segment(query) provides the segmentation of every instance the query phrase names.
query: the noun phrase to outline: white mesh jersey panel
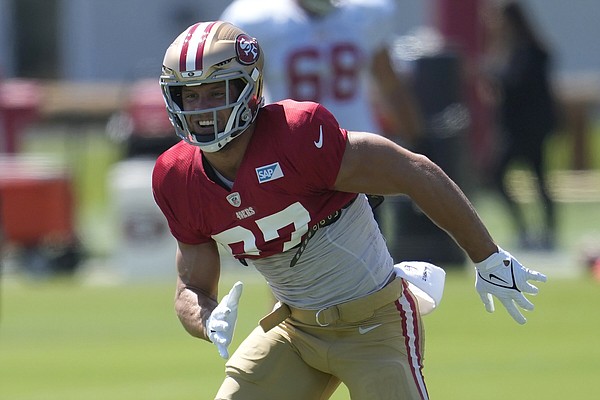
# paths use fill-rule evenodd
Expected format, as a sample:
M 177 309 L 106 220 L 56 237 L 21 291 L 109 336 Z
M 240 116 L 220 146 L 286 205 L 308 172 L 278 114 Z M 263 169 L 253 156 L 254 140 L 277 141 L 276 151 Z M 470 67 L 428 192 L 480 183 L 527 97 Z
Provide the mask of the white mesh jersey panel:
M 290 262 L 296 251 L 295 248 L 283 253 L 263 259 L 254 260 L 251 264 L 265 277 L 275 296 L 278 300 L 297 308 L 308 309 L 319 309 L 365 296 L 383 287 L 393 272 L 393 262 L 365 196 L 359 196 L 351 206 L 343 211 L 339 220 L 333 224 L 319 230 L 309 242 L 306 249 L 295 266 L 290 268 Z

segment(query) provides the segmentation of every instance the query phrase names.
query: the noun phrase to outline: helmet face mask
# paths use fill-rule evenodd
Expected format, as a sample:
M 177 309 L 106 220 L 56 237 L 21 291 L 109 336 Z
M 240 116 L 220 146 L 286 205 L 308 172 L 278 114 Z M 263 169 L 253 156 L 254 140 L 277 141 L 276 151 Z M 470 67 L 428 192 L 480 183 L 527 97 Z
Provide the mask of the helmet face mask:
M 255 39 L 251 38 L 238 28 L 228 23 L 218 21 L 192 25 L 181 34 L 166 51 L 160 83 L 168 114 L 178 136 L 190 144 L 198 146 L 205 152 L 214 152 L 219 150 L 249 127 L 256 117 L 259 109 L 263 102 L 262 91 L 262 72 L 263 62 L 262 53 Z M 211 104 L 210 108 L 185 110 L 181 94 L 184 87 L 198 87 L 208 84 L 221 85 L 225 93 L 223 104 L 216 105 Z M 205 128 L 196 133 L 189 121 L 200 119 L 215 121 L 211 132 Z M 222 116 L 230 113 L 224 122 Z

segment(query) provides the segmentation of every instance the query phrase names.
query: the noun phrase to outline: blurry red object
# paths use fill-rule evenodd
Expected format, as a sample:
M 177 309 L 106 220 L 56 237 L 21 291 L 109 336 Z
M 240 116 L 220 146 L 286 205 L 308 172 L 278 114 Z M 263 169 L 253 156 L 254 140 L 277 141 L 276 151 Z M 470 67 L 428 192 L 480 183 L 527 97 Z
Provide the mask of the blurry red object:
M 73 208 L 74 204 L 70 177 L 62 170 L 51 163 L 36 158 L 14 157 L 0 157 L 0 215 L 6 240 L 21 245 L 34 245 L 49 241 L 70 241 L 74 236 Z
M 14 153 L 19 151 L 19 137 L 22 131 L 39 117 L 39 111 L 41 103 L 41 89 L 38 83 L 30 80 L 20 79 L 11 79 L 0 82 L 0 137 L 4 136 L 4 143 L 0 143 L 0 150 L 9 153 Z
M 173 135 L 173 129 L 167 114 L 164 101 L 159 84 L 156 79 L 144 79 L 134 83 L 130 90 L 129 96 L 125 110 L 132 119 L 132 134 L 146 137 L 163 136 L 168 136 Z

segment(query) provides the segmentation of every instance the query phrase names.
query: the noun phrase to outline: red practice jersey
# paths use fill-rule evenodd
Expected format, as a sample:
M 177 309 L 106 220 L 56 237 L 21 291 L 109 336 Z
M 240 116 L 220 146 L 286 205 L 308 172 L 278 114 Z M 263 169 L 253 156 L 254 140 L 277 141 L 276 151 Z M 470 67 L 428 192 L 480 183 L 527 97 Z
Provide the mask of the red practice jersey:
M 189 244 L 200 244 L 213 239 L 228 248 L 236 258 L 263 258 L 286 251 L 298 245 L 308 229 L 349 203 L 357 194 L 335 191 L 333 188 L 346 146 L 347 131 L 341 128 L 333 115 L 322 106 L 315 103 L 286 100 L 263 107 L 259 112 L 254 132 L 230 191 L 210 178 L 211 174 L 199 148 L 181 141 L 159 157 L 154 170 L 152 183 L 155 200 L 167 219 L 171 232 L 178 241 Z

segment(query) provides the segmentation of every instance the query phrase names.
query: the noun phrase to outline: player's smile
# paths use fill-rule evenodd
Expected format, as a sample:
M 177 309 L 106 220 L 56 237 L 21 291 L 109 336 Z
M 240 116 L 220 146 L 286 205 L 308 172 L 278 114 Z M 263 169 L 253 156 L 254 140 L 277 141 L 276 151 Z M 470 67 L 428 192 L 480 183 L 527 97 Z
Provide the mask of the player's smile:
M 220 127 L 219 120 L 215 121 L 212 117 L 208 118 L 203 114 L 198 115 L 188 116 L 188 123 L 191 131 L 198 135 L 214 135 L 215 131 L 215 126 Z
M 182 89 L 182 97 L 183 107 L 185 111 L 200 111 L 227 106 L 237 98 L 238 92 L 234 85 L 229 87 L 229 94 L 227 91 L 227 85 L 222 81 L 217 83 L 205 84 L 194 86 L 187 86 Z M 211 111 L 206 113 L 201 112 L 197 114 L 188 115 L 186 118 L 191 131 L 198 135 L 214 135 L 217 130 L 223 128 L 231 113 L 231 109 L 225 108 L 215 112 Z

